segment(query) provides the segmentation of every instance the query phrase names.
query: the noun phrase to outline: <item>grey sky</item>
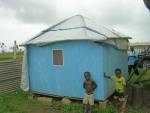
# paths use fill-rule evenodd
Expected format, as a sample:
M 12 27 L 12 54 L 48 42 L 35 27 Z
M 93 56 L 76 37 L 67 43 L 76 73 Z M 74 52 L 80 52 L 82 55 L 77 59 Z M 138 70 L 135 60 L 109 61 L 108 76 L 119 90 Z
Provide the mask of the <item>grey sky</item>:
M 113 28 L 123 33 L 132 37 L 134 38 L 130 41 L 150 41 L 150 13 L 146 7 L 145 6 L 142 0 L 0 0 L 0 42 L 2 41 L 10 45 L 13 41 L 13 40 L 17 40 L 19 44 L 20 43 L 30 38 L 35 35 L 42 30 L 66 18 L 77 14 L 81 14 L 95 21 L 99 24 L 104 26 Z

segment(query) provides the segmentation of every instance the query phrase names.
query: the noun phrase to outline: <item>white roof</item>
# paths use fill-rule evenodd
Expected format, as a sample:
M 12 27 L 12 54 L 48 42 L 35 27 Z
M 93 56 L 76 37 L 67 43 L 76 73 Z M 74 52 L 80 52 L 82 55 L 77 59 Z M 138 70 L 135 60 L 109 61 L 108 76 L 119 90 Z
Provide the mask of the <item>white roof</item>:
M 59 41 L 70 40 L 84 40 L 101 41 L 105 41 L 108 39 L 112 38 L 126 39 L 126 40 L 130 38 L 130 37 L 124 35 L 112 29 L 109 29 L 105 27 L 101 26 L 99 26 L 94 22 L 87 18 L 82 16 L 83 15 L 76 15 L 74 16 L 64 20 L 53 26 L 43 31 L 39 34 L 26 42 L 23 44 L 21 45 L 36 44 L 46 44 Z

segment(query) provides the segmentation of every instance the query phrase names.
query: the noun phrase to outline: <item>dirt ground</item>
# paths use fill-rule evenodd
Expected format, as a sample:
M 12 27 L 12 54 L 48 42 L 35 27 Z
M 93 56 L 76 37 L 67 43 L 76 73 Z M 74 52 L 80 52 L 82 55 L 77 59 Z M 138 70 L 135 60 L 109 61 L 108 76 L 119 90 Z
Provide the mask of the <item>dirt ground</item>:
M 29 110 L 29 113 L 43 113 L 44 110 L 44 113 L 61 113 L 61 111 L 59 110 L 53 110 L 49 108 L 46 109 L 45 107 L 45 109 L 41 108 L 33 108 Z
M 28 113 L 62 113 L 62 111 L 60 110 L 51 109 L 50 107 L 33 107 L 29 109 Z M 68 113 L 76 113 L 74 112 L 65 112 Z
M 33 106 L 35 107 L 31 106 L 30 107 L 28 111 L 28 113 L 61 113 L 61 111 L 60 110 L 56 110 L 52 109 L 48 106 L 41 106 L 43 107 L 39 106 Z

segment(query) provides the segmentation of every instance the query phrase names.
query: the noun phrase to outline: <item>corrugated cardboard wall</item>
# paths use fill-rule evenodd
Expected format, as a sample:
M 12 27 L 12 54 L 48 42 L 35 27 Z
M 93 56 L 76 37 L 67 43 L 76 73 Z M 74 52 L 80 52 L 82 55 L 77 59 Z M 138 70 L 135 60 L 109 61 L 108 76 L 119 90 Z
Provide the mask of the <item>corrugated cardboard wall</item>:
M 20 87 L 21 72 L 22 66 L 22 61 L 0 61 L 0 93 L 4 93 L 6 92 L 15 90 Z

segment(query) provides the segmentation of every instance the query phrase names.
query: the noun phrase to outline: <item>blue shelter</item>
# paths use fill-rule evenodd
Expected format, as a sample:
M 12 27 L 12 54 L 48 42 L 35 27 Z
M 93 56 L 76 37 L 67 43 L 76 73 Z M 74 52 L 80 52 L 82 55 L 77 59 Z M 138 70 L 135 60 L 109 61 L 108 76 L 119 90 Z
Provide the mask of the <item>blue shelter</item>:
M 112 29 L 110 29 L 97 25 L 92 21 L 87 18 L 80 15 L 77 15 L 64 20 L 57 24 L 43 31 L 39 34 L 23 44 L 22 44 L 25 48 L 23 66 L 23 71 L 21 83 L 21 88 L 26 91 L 30 90 L 31 92 L 36 93 L 48 95 L 61 96 L 66 96 L 71 98 L 75 98 L 82 99 L 84 91 L 83 87 L 83 83 L 84 79 L 83 74 L 85 71 L 89 71 L 92 75 L 92 79 L 95 80 L 98 86 L 95 92 L 95 100 L 104 100 L 108 98 L 114 91 L 114 83 L 110 80 L 105 79 L 103 75 L 105 74 L 110 76 L 114 74 L 115 68 L 122 68 L 123 75 L 127 76 L 127 59 L 128 39 L 130 38 Z

